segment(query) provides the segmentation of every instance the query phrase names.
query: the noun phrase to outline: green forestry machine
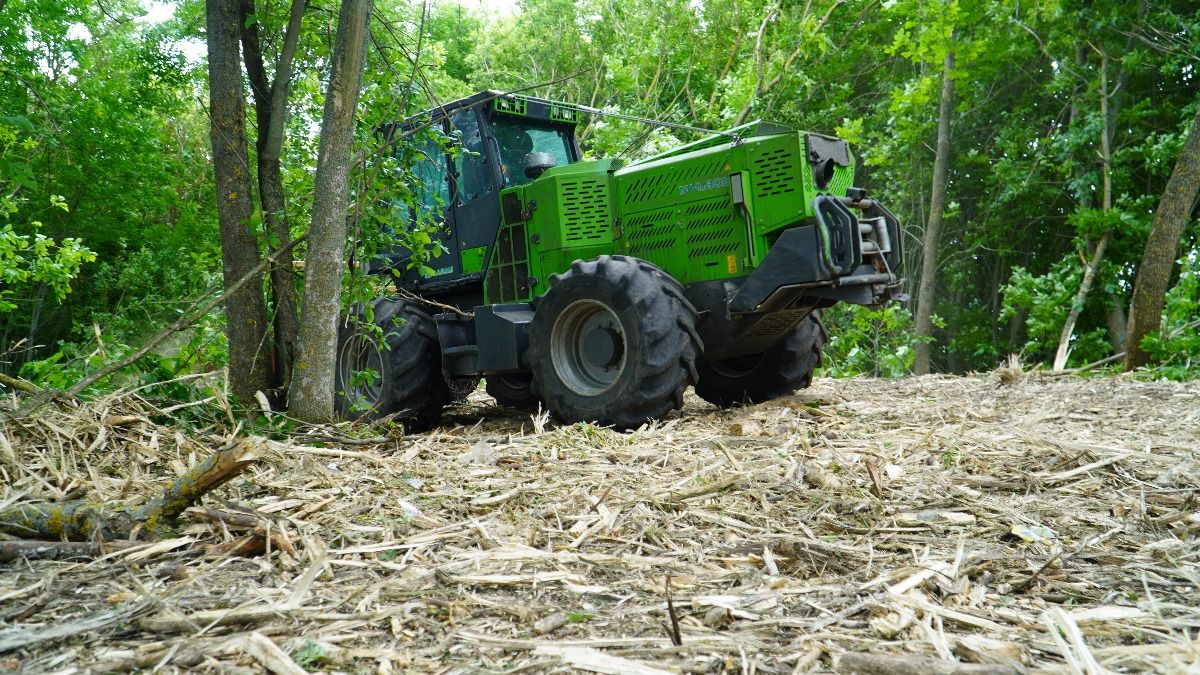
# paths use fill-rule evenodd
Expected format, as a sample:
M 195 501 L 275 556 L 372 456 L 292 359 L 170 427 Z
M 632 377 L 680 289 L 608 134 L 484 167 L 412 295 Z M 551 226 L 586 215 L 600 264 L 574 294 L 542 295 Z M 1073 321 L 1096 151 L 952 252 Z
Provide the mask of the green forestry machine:
M 343 324 L 338 349 L 337 401 L 343 417 L 396 417 L 421 427 L 435 422 L 444 406 L 485 378 L 487 392 L 501 404 L 524 409 L 543 407 L 559 419 L 632 428 L 680 407 L 689 384 L 705 400 L 720 406 L 769 400 L 808 386 L 827 337 L 820 310 L 840 301 L 875 306 L 900 297 L 901 236 L 897 217 L 853 185 L 854 158 L 845 140 L 760 122 L 748 123 L 640 161 L 584 161 L 574 132 L 580 116 L 601 111 L 534 98 L 489 91 L 453 102 L 382 130 L 393 138 L 430 124 L 459 137 L 464 151 L 452 154 L 431 139 L 413 169 L 426 186 L 421 198 L 431 211 L 441 204 L 440 243 L 446 251 L 426 265 L 411 265 L 411 252 L 399 248 L 371 262 L 371 271 L 390 272 L 402 294 L 378 300 Z

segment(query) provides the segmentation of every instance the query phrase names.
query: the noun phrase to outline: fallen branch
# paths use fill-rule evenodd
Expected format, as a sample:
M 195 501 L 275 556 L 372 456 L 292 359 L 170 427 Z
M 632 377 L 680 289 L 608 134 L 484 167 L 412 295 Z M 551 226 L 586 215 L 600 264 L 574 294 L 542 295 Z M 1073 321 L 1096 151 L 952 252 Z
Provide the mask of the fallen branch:
M 144 531 L 156 538 L 167 536 L 180 515 L 203 495 L 231 479 L 257 460 L 263 444 L 261 439 L 251 437 L 240 439 L 201 462 L 166 487 L 161 496 L 142 506 L 112 505 L 82 500 L 45 504 L 23 504 L 0 511 L 0 531 L 22 537 L 84 541 L 130 539 L 139 531 Z
M 1069 369 L 1045 371 L 1043 375 L 1049 377 L 1053 377 L 1074 375 L 1089 371 L 1094 368 L 1109 364 L 1120 360 L 1124 358 L 1126 352 L 1122 351 L 1107 357 L 1080 367 Z
M 10 562 L 18 558 L 49 560 L 62 560 L 78 558 L 94 558 L 130 547 L 144 545 L 140 542 L 126 541 L 114 541 L 101 543 L 83 542 L 54 542 L 21 540 L 0 542 L 0 564 Z
M 29 394 L 35 394 L 41 391 L 37 386 L 25 380 L 12 377 L 0 372 L 0 383 L 13 389 Z

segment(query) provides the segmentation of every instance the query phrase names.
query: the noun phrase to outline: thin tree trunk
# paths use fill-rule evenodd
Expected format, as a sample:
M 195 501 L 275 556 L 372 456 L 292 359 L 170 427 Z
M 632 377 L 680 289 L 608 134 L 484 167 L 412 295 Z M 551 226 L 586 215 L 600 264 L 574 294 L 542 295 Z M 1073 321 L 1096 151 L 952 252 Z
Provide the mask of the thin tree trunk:
M 1200 194 L 1200 109 L 1198 109 L 1185 144 L 1181 151 L 1157 208 L 1154 221 L 1137 274 L 1129 316 L 1124 367 L 1128 370 L 1147 364 L 1150 358 L 1141 347 L 1141 341 L 1147 334 L 1157 331 L 1161 324 L 1161 316 L 1171 272 L 1177 256 L 1179 242 Z
M 241 34 L 246 68 L 254 95 L 258 136 L 256 146 L 258 158 L 257 167 L 260 202 L 267 229 L 267 247 L 269 252 L 276 247 L 284 253 L 270 271 L 271 288 L 275 306 L 273 320 L 275 344 L 278 355 L 276 374 L 280 391 L 286 392 L 290 386 L 292 362 L 299 328 L 298 302 L 292 256 L 290 227 L 286 217 L 286 208 L 281 169 L 281 154 L 284 138 L 287 104 L 293 62 L 307 0 L 293 0 L 282 48 L 272 81 L 268 83 L 259 41 L 257 23 L 249 20 L 255 13 L 254 0 L 241 0 Z
M 1111 229 L 1105 231 L 1096 245 L 1091 258 L 1087 263 L 1080 286 L 1071 305 L 1060 336 L 1052 369 L 1061 372 L 1066 366 L 1070 351 L 1070 343 L 1074 329 L 1083 309 L 1099 266 L 1102 261 L 1112 234 Z M 1108 58 L 1107 53 L 1101 52 L 1100 81 L 1100 99 L 1102 127 L 1101 132 L 1101 149 L 1103 190 L 1102 195 L 1102 209 L 1106 215 L 1112 208 L 1111 147 L 1113 136 L 1113 121 L 1110 117 L 1109 101 L 1112 94 L 1108 89 L 1108 79 L 1107 74 Z
M 32 299 L 32 308 L 30 316 L 30 324 L 26 344 L 27 348 L 24 352 L 22 362 L 27 362 L 32 360 L 37 351 L 37 336 L 41 321 L 41 316 L 48 288 L 47 283 L 41 282 L 37 286 Z
M 239 21 L 238 0 L 207 0 L 207 37 L 209 66 L 211 139 L 225 287 L 229 289 L 259 263 L 258 245 L 248 226 L 252 213 L 251 188 L 248 166 L 245 115 L 238 41 Z M 266 309 L 259 278 L 226 297 L 226 330 L 229 352 L 228 366 L 230 386 L 235 396 L 244 402 L 252 399 L 255 392 L 269 390 L 270 380 Z
M 935 294 L 938 247 L 943 221 L 950 148 L 950 119 L 953 106 L 953 81 L 951 76 L 954 66 L 954 55 L 952 50 L 945 55 L 939 111 L 936 152 L 932 182 L 929 218 L 924 236 L 920 282 L 918 293 L 915 323 L 915 330 L 918 341 L 915 349 L 914 374 L 929 374 L 932 348 L 932 317 Z
M 1111 230 L 1104 232 L 1096 246 L 1091 258 L 1087 261 L 1082 281 L 1069 310 L 1067 318 L 1061 333 L 1052 369 L 1057 372 L 1064 369 L 1069 358 L 1070 350 L 1070 341 L 1074 328 L 1083 309 L 1097 270 L 1102 260 L 1111 237 Z
M 360 93 L 372 0 L 342 0 L 331 74 L 324 113 L 314 190 L 315 194 L 306 269 L 305 290 L 295 365 L 290 392 L 290 412 L 307 421 L 325 421 L 333 418 L 337 330 L 347 228 L 348 179 L 355 114 Z

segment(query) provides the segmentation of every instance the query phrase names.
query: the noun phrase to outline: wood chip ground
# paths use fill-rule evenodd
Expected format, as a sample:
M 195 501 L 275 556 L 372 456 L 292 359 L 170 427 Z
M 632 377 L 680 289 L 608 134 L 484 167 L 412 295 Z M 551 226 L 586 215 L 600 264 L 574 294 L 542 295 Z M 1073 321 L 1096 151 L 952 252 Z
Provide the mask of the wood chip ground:
M 272 443 L 273 456 L 206 498 L 171 539 L 86 560 L 24 560 L 0 563 L 0 672 L 194 671 L 199 672 L 619 673 L 966 672 L 1200 672 L 1200 385 L 1117 378 L 1022 378 L 1011 386 L 986 376 L 821 380 L 794 398 L 722 412 L 690 396 L 684 412 L 629 434 L 498 409 L 481 391 L 448 412 L 443 428 L 427 434 L 331 443 L 331 436 L 379 433 L 339 427 Z M 77 497 L 133 501 L 143 499 L 229 438 L 219 427 L 203 433 L 171 427 L 169 415 L 134 395 L 4 422 L 0 439 L 0 505 Z

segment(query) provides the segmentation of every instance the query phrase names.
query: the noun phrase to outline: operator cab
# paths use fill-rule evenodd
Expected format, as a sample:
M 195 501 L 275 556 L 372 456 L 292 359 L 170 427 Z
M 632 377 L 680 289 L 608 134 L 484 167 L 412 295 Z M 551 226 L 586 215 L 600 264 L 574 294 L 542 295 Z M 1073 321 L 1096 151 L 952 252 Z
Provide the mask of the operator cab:
M 398 273 L 396 283 L 405 289 L 467 309 L 482 303 L 482 276 L 500 224 L 499 190 L 529 183 L 547 169 L 580 161 L 581 155 L 575 132 L 578 112 L 552 102 L 534 98 L 505 96 L 501 91 L 486 91 L 439 107 L 379 129 L 383 138 L 418 136 L 417 143 L 396 143 L 398 159 L 422 185 L 417 198 L 417 209 L 397 208 L 394 230 L 418 230 L 418 221 L 440 223 L 431 237 L 446 249 L 426 263 L 432 274 L 411 267 L 412 253 L 401 245 L 370 262 L 370 272 L 393 270 Z M 430 126 L 442 134 L 419 134 Z

